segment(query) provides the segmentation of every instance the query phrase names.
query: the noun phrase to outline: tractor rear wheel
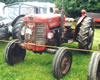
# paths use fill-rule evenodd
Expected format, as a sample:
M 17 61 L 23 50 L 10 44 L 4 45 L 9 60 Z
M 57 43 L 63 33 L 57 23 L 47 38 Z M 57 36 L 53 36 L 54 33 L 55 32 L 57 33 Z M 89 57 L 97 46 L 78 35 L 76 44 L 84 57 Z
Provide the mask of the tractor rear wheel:
M 5 49 L 5 54 L 4 54 L 6 62 L 10 65 L 12 65 L 22 61 L 24 61 L 24 59 L 26 54 L 26 50 L 20 47 L 17 42 L 18 42 L 17 38 L 16 40 L 14 40 L 8 43 L 8 44 Z
M 82 49 L 84 49 L 91 50 L 93 42 L 94 30 L 94 23 L 92 18 L 88 17 L 86 17 L 81 24 L 79 30 L 77 37 L 77 40 L 79 44 L 79 48 Z
M 71 67 L 72 61 L 72 53 L 68 50 L 67 50 L 64 48 L 60 48 L 56 53 L 54 57 L 53 64 L 53 74 L 55 78 L 59 79 L 65 76 L 69 71 Z
M 21 31 L 24 31 L 22 30 L 23 28 L 25 24 L 24 23 L 24 17 L 20 17 L 16 22 L 13 28 L 13 39 L 18 39 L 22 41 L 23 37 L 24 36 L 21 36 L 21 32 L 23 33 L 22 34 L 24 33 Z
M 100 53 L 98 52 L 94 52 L 90 60 L 90 62 L 88 72 L 88 80 L 100 80 Z

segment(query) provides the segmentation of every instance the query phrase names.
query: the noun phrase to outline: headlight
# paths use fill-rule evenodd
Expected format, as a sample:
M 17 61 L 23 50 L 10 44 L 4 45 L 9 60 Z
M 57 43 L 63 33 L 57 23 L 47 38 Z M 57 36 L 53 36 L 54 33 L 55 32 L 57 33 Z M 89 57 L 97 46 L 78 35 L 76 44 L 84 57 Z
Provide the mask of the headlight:
M 54 36 L 55 35 L 51 32 L 49 32 L 47 36 L 49 38 L 47 39 L 52 39 Z

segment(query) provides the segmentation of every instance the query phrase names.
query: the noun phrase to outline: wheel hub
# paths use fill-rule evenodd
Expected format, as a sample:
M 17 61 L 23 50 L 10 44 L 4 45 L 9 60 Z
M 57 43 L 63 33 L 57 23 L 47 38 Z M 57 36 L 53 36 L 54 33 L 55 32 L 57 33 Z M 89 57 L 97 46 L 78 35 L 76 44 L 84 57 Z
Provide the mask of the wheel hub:
M 68 55 L 64 55 L 64 57 L 63 57 L 61 66 L 62 74 L 66 74 L 66 73 L 68 70 L 70 66 L 70 62 L 69 57 Z

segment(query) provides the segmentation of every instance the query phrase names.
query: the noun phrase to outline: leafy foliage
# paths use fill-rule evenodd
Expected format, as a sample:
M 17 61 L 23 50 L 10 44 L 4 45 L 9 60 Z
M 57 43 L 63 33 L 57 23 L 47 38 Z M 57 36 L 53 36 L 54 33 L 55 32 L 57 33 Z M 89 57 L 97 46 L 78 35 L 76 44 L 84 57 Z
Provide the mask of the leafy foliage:
M 65 12 L 68 16 L 68 14 L 74 17 L 82 15 L 80 13 L 82 9 L 84 9 L 88 12 L 99 12 L 100 8 L 100 0 L 64 0 L 64 4 Z M 57 6 L 60 10 L 61 8 L 61 0 L 56 0 L 55 4 L 56 2 L 56 8 Z

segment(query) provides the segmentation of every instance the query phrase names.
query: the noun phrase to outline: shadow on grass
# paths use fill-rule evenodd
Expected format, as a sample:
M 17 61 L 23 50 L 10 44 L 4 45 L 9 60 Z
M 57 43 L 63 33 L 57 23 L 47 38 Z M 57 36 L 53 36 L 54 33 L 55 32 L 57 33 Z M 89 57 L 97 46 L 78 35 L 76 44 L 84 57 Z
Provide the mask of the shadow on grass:
M 39 53 L 36 54 L 32 52 L 27 51 L 27 54 L 25 58 L 24 64 L 33 65 L 33 64 L 36 65 L 43 65 L 41 66 L 51 65 L 52 64 L 53 58 L 54 55 L 47 54 L 43 53 L 44 54 L 37 54 Z

